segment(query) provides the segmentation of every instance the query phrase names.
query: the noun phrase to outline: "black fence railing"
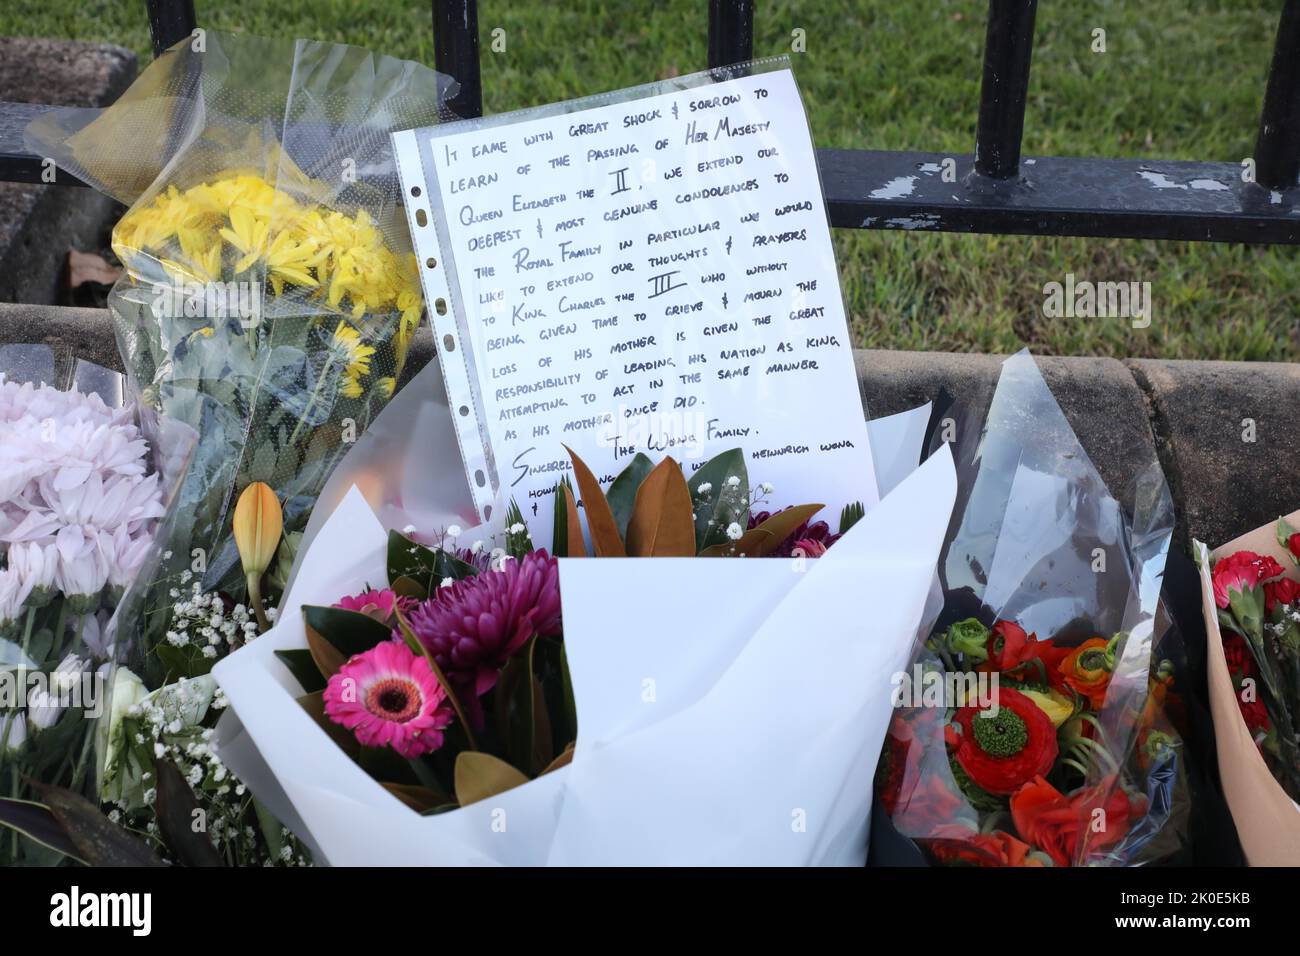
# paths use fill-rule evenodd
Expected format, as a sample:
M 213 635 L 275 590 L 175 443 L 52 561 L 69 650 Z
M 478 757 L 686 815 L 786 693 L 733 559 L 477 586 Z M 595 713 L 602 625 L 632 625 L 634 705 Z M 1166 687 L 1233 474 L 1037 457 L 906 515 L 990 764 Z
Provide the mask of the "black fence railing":
M 990 0 L 975 150 L 974 154 L 818 149 L 818 159 L 832 225 L 848 228 L 1165 239 L 1300 245 L 1300 0 L 1284 0 L 1266 88 L 1254 156 L 1241 162 L 1135 160 L 1092 157 L 1021 157 L 1021 147 L 1037 0 Z M 461 89 L 451 106 L 463 118 L 482 115 L 477 0 L 432 0 L 432 19 L 436 68 L 458 79 Z M 710 69 L 752 58 L 756 0 L 709 0 L 708 53 Z M 22 128 L 46 106 L 0 103 L 0 181 L 42 182 L 42 160 L 23 148 Z M 197 23 L 193 0 L 146 0 L 155 54 L 191 34 Z M 64 173 L 55 182 L 80 185 Z

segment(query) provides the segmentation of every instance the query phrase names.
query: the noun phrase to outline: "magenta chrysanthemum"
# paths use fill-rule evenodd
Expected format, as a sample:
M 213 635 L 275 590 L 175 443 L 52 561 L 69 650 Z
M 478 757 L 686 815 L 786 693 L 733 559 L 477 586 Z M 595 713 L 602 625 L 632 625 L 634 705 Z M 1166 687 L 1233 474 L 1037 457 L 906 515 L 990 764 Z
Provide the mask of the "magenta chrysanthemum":
M 438 749 L 443 745 L 443 730 L 453 719 L 453 709 L 426 660 L 401 643 L 385 642 L 361 654 L 354 656 L 331 677 L 323 694 L 325 712 L 330 719 L 352 731 L 362 746 L 390 748 L 410 759 Z
M 506 560 L 501 570 L 487 571 L 438 589 L 429 599 L 419 603 L 407 616 L 412 631 L 433 656 L 440 669 L 459 693 L 462 703 L 472 708 L 475 699 L 495 686 L 500 668 L 535 635 L 550 635 L 560 633 L 561 611 L 557 561 L 542 550 L 529 553 L 521 560 Z

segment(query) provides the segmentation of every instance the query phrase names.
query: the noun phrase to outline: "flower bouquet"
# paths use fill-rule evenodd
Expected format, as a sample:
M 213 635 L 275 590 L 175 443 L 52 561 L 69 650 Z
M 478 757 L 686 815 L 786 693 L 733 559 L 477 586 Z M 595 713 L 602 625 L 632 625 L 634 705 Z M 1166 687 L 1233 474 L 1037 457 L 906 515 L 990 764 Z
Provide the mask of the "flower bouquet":
M 865 517 L 850 508 L 835 530 L 816 520 L 816 505 L 763 512 L 764 487 L 751 492 L 742 454 L 730 451 L 710 460 L 688 479 L 673 460 L 636 459 L 606 488 L 575 458 L 575 487 L 557 486 L 554 540 L 536 550 L 517 509 L 501 507 L 497 526 L 387 530 L 357 488 L 350 489 L 302 548 L 277 626 L 213 670 L 231 705 L 218 726 L 221 756 L 266 806 L 310 846 L 318 862 L 338 864 L 861 863 L 865 857 L 874 758 L 889 714 L 888 675 L 903 666 L 923 612 L 954 488 L 946 453 L 913 473 Z M 374 451 L 393 448 L 383 418 L 407 413 L 395 403 L 335 476 L 370 488 L 391 527 L 408 514 L 449 513 L 465 489 L 429 487 L 409 495 L 401 476 L 373 474 Z M 456 455 L 451 423 L 440 423 L 420 441 Z M 425 404 L 439 405 L 439 388 L 420 389 Z M 395 470 L 416 470 L 408 450 Z
M 93 793 L 105 714 L 108 710 L 121 608 L 126 593 L 157 559 L 154 541 L 193 444 L 193 435 L 124 402 L 121 375 L 78 362 L 63 389 L 57 388 L 53 354 L 41 345 L 5 349 L 6 368 L 0 374 L 0 648 L 0 793 L 6 798 L 2 823 L 13 824 L 10 812 L 41 796 L 32 786 L 59 786 L 78 794 Z M 17 830 L 0 831 L 0 861 L 38 865 L 58 861 L 63 855 L 37 839 L 20 839 Z
M 1006 360 L 986 418 L 958 430 L 959 501 L 940 567 L 944 606 L 912 666 L 895 685 L 896 712 L 878 769 L 879 825 L 916 847 L 931 863 L 988 866 L 1132 865 L 1169 860 L 1181 846 L 1189 805 L 1181 733 L 1176 724 L 1180 652 L 1176 634 L 1159 606 L 1160 584 L 1173 523 L 1170 498 L 1157 462 L 1139 470 L 1134 511 L 1130 518 L 1107 490 L 1026 352 Z
M 1192 549 L 1200 567 L 1202 596 L 1209 649 L 1210 698 L 1222 785 L 1249 865 L 1300 865 L 1300 694 L 1300 512 L 1295 512 L 1211 551 L 1203 544 L 1195 541 Z
M 282 571 L 292 564 L 292 546 L 333 466 L 393 394 L 422 312 L 416 261 L 411 253 L 389 141 L 391 131 L 438 122 L 449 82 L 423 66 L 335 44 L 226 35 L 200 30 L 156 59 L 108 110 L 54 110 L 28 127 L 27 139 L 39 153 L 131 207 L 114 231 L 113 246 L 125 269 L 108 302 L 125 366 L 142 402 L 196 429 L 201 440 L 180 496 L 178 520 L 167 543 L 170 554 L 132 631 L 131 661 L 150 680 L 199 676 L 210 661 L 184 666 L 153 653 L 174 629 L 176 590 L 187 572 L 201 581 L 201 594 L 250 604 L 233 540 L 231 509 L 236 495 L 256 481 L 269 485 L 283 503 L 287 531 Z

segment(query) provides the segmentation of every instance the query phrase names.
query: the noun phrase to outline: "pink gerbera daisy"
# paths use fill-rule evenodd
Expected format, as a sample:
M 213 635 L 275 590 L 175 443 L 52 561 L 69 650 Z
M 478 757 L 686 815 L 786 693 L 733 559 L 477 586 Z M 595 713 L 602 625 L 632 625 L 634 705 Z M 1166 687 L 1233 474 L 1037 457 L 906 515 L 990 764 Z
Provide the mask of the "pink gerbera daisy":
M 426 659 L 413 653 L 405 644 L 388 641 L 353 657 L 329 679 L 323 698 L 326 714 L 330 719 L 352 731 L 362 745 L 372 747 L 390 747 L 404 757 L 413 758 L 441 748 L 444 738 L 442 731 L 452 720 L 453 710 Z

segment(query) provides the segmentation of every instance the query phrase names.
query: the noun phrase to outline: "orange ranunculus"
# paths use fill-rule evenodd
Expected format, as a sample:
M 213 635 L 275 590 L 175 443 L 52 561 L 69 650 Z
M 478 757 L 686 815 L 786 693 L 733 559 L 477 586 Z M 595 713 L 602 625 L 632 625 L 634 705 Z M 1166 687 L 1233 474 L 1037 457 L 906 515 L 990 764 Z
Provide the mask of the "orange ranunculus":
M 1061 661 L 1058 670 L 1065 684 L 1082 696 L 1087 697 L 1093 709 L 1098 711 L 1103 706 L 1112 671 L 1107 658 L 1108 640 L 1099 637 L 1087 640 L 1073 650 Z
M 937 862 L 946 865 L 967 865 L 981 867 L 1045 867 L 1041 854 L 1033 855 L 1033 847 L 1003 831 L 995 831 L 990 833 L 973 834 L 967 838 L 951 838 L 920 841 Z
M 1013 820 L 1021 837 L 1048 854 L 1058 866 L 1068 866 L 1082 862 L 1080 852 L 1104 848 L 1118 842 L 1128 831 L 1130 824 L 1144 809 L 1144 800 L 1130 799 L 1113 775 L 1103 778 L 1096 786 L 1080 789 L 1067 798 L 1040 776 L 1026 784 L 1010 797 L 1010 807 Z

